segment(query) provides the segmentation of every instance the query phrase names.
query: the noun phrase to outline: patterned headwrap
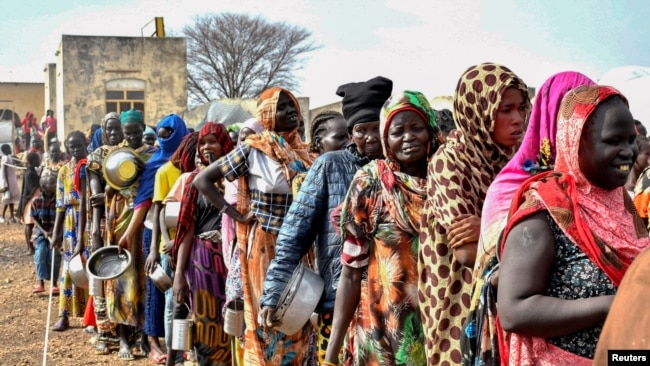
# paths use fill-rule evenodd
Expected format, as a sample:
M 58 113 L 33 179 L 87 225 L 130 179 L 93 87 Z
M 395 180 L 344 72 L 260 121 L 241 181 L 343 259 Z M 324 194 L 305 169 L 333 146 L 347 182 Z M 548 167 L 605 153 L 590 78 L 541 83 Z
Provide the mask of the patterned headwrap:
M 137 195 L 134 204 L 135 208 L 146 202 L 150 202 L 153 195 L 155 175 L 159 167 L 168 161 L 180 144 L 182 140 L 189 132 L 182 118 L 174 114 L 170 114 L 163 118 L 158 124 L 157 128 L 169 128 L 172 132 L 168 137 L 164 139 L 159 136 L 157 138 L 160 147 L 151 157 L 147 162 L 141 177 Z
M 247 143 L 252 147 L 260 151 L 281 165 L 283 173 L 289 183 L 295 174 L 308 168 L 316 158 L 309 152 L 309 145 L 303 142 L 298 131 L 298 125 L 294 130 L 286 132 L 274 132 L 277 104 L 281 93 L 284 93 L 292 99 L 296 109 L 296 113 L 300 116 L 300 106 L 297 100 L 292 93 L 287 90 L 277 87 L 265 90 L 261 95 L 257 104 L 257 120 L 265 130 L 258 134 L 247 137 Z
M 562 100 L 567 92 L 581 85 L 595 85 L 593 81 L 581 73 L 575 72 L 561 72 L 548 79 L 540 88 L 531 113 L 527 130 L 521 146 L 515 155 L 501 171 L 490 186 L 487 192 L 481 217 L 481 235 L 478 248 L 480 259 L 482 253 L 487 253 L 490 257 L 494 252 L 500 235 L 505 226 L 505 221 L 514 195 L 524 181 L 530 177 L 531 173 L 524 169 L 527 162 L 535 162 L 538 169 L 552 169 L 555 161 L 557 120 Z M 476 273 L 483 272 L 478 267 Z M 485 258 L 482 262 L 486 262 L 490 258 Z M 480 266 L 481 260 L 476 263 Z
M 379 159 L 368 164 L 362 169 L 369 175 L 379 180 L 382 189 L 378 191 L 382 198 L 376 201 L 377 205 L 385 206 L 399 227 L 403 230 L 417 236 L 420 230 L 422 209 L 426 198 L 426 179 L 409 175 L 400 171 L 400 164 L 395 158 L 393 153 L 388 146 L 388 131 L 393 118 L 397 113 L 405 111 L 412 111 L 418 114 L 426 124 L 432 137 L 427 153 L 432 154 L 444 139 L 435 123 L 435 113 L 422 93 L 415 91 L 403 91 L 390 97 L 385 103 L 380 112 L 380 132 L 382 146 L 386 160 Z M 345 205 L 342 213 L 341 228 L 343 233 L 347 223 L 357 215 L 346 211 L 350 208 Z M 382 212 L 376 208 L 369 208 L 368 212 Z M 369 218 L 370 224 L 374 229 L 373 217 Z
M 174 153 L 170 159 L 170 162 L 180 169 L 183 173 L 190 172 L 194 171 L 196 167 L 196 155 L 198 140 L 198 132 L 194 132 L 189 134 L 184 138 L 179 147 Z
M 198 150 L 200 147 L 200 141 L 206 136 L 211 134 L 215 136 L 218 142 L 222 148 L 222 155 L 225 155 L 234 149 L 234 144 L 230 138 L 228 134 L 227 129 L 223 124 L 216 122 L 206 122 L 201 129 L 198 136 L 199 144 L 197 145 L 197 152 L 201 161 L 203 165 L 207 166 L 209 163 L 201 153 Z
M 384 156 L 394 161 L 393 154 L 388 147 L 387 140 L 388 131 L 393 118 L 397 113 L 409 110 L 418 114 L 427 125 L 431 134 L 435 138 L 431 142 L 432 146 L 429 147 L 428 152 L 429 156 L 435 152 L 440 144 L 444 142 L 444 138 L 435 122 L 435 112 L 431 107 L 425 96 L 421 93 L 417 91 L 410 91 L 406 90 L 399 93 L 393 94 L 385 103 L 380 112 L 380 134 L 382 137 L 382 145 Z
M 131 110 L 127 111 L 121 113 L 120 122 L 121 120 L 122 125 L 129 123 L 135 122 L 140 123 L 144 126 L 144 119 L 142 113 L 132 108 Z
M 110 120 L 115 120 L 120 121 L 120 116 L 118 113 L 114 112 L 110 112 L 105 115 L 105 116 L 102 121 L 101 127 L 102 139 L 103 145 L 108 144 L 109 138 L 107 134 L 107 125 Z
M 510 212 L 511 216 L 503 235 L 505 239 L 511 229 L 527 217 L 538 212 L 547 211 L 570 240 L 596 265 L 607 275 L 614 285 L 618 287 L 627 269 L 638 254 L 650 244 L 645 225 L 636 212 L 630 198 L 622 186 L 612 190 L 605 190 L 592 184 L 580 170 L 578 153 L 582 138 L 583 129 L 591 115 L 600 103 L 613 96 L 620 96 L 627 105 L 627 101 L 619 91 L 609 86 L 585 85 L 570 91 L 562 101 L 562 108 L 558 116 L 556 143 L 556 160 L 555 171 L 545 172 L 527 180 L 515 196 Z M 502 359 L 509 360 L 513 364 L 528 364 L 536 362 L 542 364 L 557 364 L 558 359 L 572 364 L 592 362 L 583 358 L 576 360 L 577 355 L 551 345 L 547 339 L 503 332 L 499 321 L 497 331 L 504 336 L 499 338 L 499 348 Z M 500 243 L 502 251 L 507 250 L 504 239 Z
M 186 191 L 184 191 L 179 214 L 177 229 L 177 235 L 174 240 L 173 255 L 176 256 L 178 249 L 182 243 L 190 227 L 194 221 L 196 205 L 199 195 L 199 191 L 191 184 L 200 170 L 196 168 L 186 179 L 185 186 Z M 207 135 L 214 135 L 222 148 L 222 156 L 228 154 L 233 150 L 234 146 L 229 136 L 226 128 L 223 124 L 216 122 L 206 122 L 198 133 L 198 142 L 196 152 L 200 157 L 202 164 L 207 167 L 208 162 L 200 153 L 200 141 Z
M 459 80 L 454 98 L 454 114 L 458 128 L 450 133 L 445 144 L 435 153 L 430 163 L 428 189 L 434 195 L 427 200 L 426 212 L 433 212 L 433 217 L 428 218 L 427 223 L 436 221 L 446 230 L 457 215 L 466 214 L 480 216 L 487 190 L 494 178 L 514 154 L 516 147 L 504 148 L 497 144 L 492 137 L 496 115 L 503 96 L 508 88 L 513 87 L 522 91 L 526 102 L 529 101 L 526 84 L 508 68 L 491 62 L 469 67 Z

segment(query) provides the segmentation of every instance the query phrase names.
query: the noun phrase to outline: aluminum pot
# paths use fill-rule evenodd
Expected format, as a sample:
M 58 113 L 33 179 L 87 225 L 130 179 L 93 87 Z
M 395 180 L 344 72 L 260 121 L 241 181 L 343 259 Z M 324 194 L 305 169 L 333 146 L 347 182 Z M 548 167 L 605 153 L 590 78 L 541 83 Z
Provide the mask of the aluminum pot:
M 129 188 L 137 182 L 140 175 L 141 175 L 144 165 L 134 150 L 127 147 L 119 147 L 108 153 L 104 160 L 102 167 L 104 177 L 108 185 L 118 190 Z
M 176 228 L 178 224 L 178 218 L 180 210 L 181 202 L 167 202 L 165 205 L 165 225 L 169 228 Z
M 89 280 L 89 295 L 92 296 L 97 296 L 102 297 L 104 296 L 103 289 L 103 281 L 99 279 L 91 274 L 88 274 Z
M 239 337 L 243 335 L 245 330 L 244 309 L 244 301 L 241 299 L 237 299 L 232 301 L 227 305 L 224 317 L 224 329 L 225 333 L 235 337 Z
M 121 276 L 128 272 L 134 272 L 131 253 L 127 250 L 122 250 L 120 253 L 117 246 L 106 246 L 95 251 L 88 260 L 87 267 L 88 272 L 93 276 L 101 280 L 110 280 Z
M 275 320 L 282 322 L 277 329 L 288 335 L 292 335 L 296 333 L 309 321 L 321 298 L 324 287 L 324 281 L 318 274 L 304 266 L 301 262 L 297 267 L 279 299 L 278 306 L 275 315 Z
M 76 253 L 71 257 L 69 265 L 69 271 L 71 278 L 73 282 L 76 287 L 85 288 L 89 288 L 89 281 L 86 272 L 86 261 L 84 257 L 81 253 Z
M 164 293 L 173 286 L 172 280 L 163 269 L 163 267 L 158 263 L 156 263 L 152 272 L 147 274 L 150 279 L 159 290 Z
M 192 349 L 193 345 L 193 337 L 192 333 L 193 321 L 190 319 L 173 319 L 172 324 L 172 329 L 171 348 L 174 350 L 180 350 L 187 351 Z

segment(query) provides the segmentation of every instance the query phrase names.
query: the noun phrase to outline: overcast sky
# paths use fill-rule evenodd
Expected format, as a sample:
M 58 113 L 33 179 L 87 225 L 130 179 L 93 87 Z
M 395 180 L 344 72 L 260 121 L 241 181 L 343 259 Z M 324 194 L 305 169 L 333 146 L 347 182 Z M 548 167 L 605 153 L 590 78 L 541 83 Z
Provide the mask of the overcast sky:
M 335 91 L 340 84 L 368 79 L 380 74 L 393 79 L 396 88 L 420 90 L 430 98 L 441 95 L 452 95 L 458 78 L 467 67 L 480 62 L 491 61 L 501 63 L 509 67 L 530 85 L 538 87 L 546 78 L 559 71 L 576 70 L 596 79 L 611 68 L 624 65 L 650 66 L 650 1 L 522 0 L 479 1 L 469 0 L 302 0 L 247 1 L 123 0 L 102 1 L 98 0 L 0 0 L 3 20 L 0 24 L 0 81 L 44 82 L 43 65 L 56 60 L 54 55 L 63 34 L 86 35 L 147 36 L 153 33 L 153 24 L 145 25 L 156 16 L 163 16 L 168 36 L 180 36 L 183 26 L 192 22 L 192 17 L 199 14 L 227 11 L 262 15 L 272 21 L 285 21 L 306 27 L 313 32 L 314 40 L 324 47 L 310 54 L 302 70 L 297 73 L 301 85 L 295 94 L 310 97 L 312 107 L 338 101 Z

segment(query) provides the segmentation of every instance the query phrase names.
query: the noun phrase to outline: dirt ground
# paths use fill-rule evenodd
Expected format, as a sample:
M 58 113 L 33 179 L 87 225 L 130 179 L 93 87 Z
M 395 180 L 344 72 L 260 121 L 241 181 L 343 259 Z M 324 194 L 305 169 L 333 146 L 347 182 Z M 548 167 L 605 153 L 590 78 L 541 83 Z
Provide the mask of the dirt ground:
M 70 328 L 63 332 L 50 332 L 45 364 L 43 362 L 44 344 L 47 318 L 48 294 L 31 294 L 36 282 L 35 269 L 32 256 L 26 254 L 26 246 L 24 241 L 23 226 L 18 224 L 0 224 L 0 289 L 0 346 L 0 365 L 50 365 L 54 366 L 77 365 L 153 365 L 146 356 L 137 356 L 134 361 L 120 361 L 117 356 L 117 349 L 112 349 L 111 355 L 95 355 L 93 346 L 89 343 L 90 334 L 84 332 L 80 319 L 71 319 Z M 50 325 L 57 321 L 59 297 L 53 297 Z M 194 365 L 187 361 L 184 365 Z

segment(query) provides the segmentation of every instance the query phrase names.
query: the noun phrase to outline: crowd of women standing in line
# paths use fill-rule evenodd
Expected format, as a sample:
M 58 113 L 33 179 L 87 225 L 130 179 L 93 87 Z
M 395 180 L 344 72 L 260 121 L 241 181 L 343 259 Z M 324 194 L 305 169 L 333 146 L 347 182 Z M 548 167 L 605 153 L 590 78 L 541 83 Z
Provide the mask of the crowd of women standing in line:
M 69 317 L 82 317 L 98 329 L 96 352 L 108 355 L 113 340 L 119 340 L 118 358 L 131 360 L 135 330 L 143 328 L 151 361 L 173 365 L 183 360 L 169 345 L 171 318 L 191 316 L 194 322 L 194 352 L 200 365 L 322 365 L 591 364 L 601 331 L 619 285 L 632 261 L 650 244 L 647 229 L 650 176 L 646 171 L 650 145 L 631 115 L 625 96 L 612 87 L 600 86 L 578 72 L 563 72 L 550 77 L 541 87 L 532 107 L 525 82 L 503 65 L 486 63 L 470 67 L 460 78 L 453 101 L 453 114 L 433 110 L 422 92 L 392 90 L 392 81 L 383 77 L 343 85 L 335 92 L 342 97 L 343 114 L 328 111 L 313 118 L 309 144 L 299 135 L 300 106 L 291 92 L 280 88 L 267 89 L 259 98 L 256 118 L 243 124 L 234 142 L 223 124 L 210 122 L 191 134 L 180 117 L 171 114 L 157 123 L 157 147 L 143 143 L 144 121 L 141 112 L 108 113 L 101 124 L 102 144 L 87 156 L 84 135 L 72 131 L 64 142 L 71 159 L 59 168 L 51 234 L 55 248 L 63 248 L 60 317 L 52 330 L 67 330 Z M 104 296 L 94 296 L 89 307 L 87 292 L 73 285 L 66 267 L 73 253 L 94 251 L 105 245 L 117 245 L 133 254 L 136 272 L 104 283 Z M 318 317 L 294 334 L 279 332 L 276 315 L 279 299 L 299 263 L 306 263 L 322 277 L 326 286 L 316 310 Z M 102 168 L 106 156 L 117 147 L 132 148 L 145 166 L 137 184 L 126 187 L 108 186 Z M 223 309 L 234 300 L 244 302 L 245 331 L 239 338 L 225 334 Z M 164 295 L 144 276 L 160 263 L 173 278 L 173 287 Z M 181 202 L 177 228 L 169 228 L 162 218 L 170 202 Z M 630 170 L 639 180 L 634 193 L 624 189 L 630 178 Z M 42 206 L 32 206 L 37 223 L 44 219 Z M 42 196 L 47 200 L 52 194 L 43 179 Z

